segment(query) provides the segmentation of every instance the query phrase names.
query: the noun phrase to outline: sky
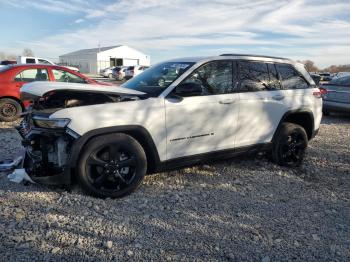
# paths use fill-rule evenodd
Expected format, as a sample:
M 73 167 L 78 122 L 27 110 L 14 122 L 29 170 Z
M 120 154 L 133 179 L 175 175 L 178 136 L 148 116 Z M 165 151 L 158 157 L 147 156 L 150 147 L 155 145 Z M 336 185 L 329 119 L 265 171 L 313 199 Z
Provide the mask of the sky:
M 31 48 L 36 56 L 57 60 L 59 55 L 81 49 L 124 44 L 151 56 L 151 63 L 173 58 L 188 56 L 208 56 L 226 53 L 244 53 L 287 57 L 297 60 L 311 59 L 321 68 L 334 64 L 350 64 L 350 0 L 259 0 L 255 1 L 229 0 L 105 0 L 0 0 L 0 51 L 18 55 L 26 48 Z

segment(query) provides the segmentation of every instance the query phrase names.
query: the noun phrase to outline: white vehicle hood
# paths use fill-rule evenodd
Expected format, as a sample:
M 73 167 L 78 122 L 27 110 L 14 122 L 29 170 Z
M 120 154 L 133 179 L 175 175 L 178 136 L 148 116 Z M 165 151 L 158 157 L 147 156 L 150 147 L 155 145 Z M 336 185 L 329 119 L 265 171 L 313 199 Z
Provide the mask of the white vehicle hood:
M 51 82 L 34 82 L 23 85 L 21 89 L 21 94 L 26 93 L 32 96 L 41 97 L 47 93 L 51 91 L 59 90 L 76 91 L 92 92 L 103 93 L 127 95 L 144 95 L 145 93 L 138 91 L 118 86 L 107 86 L 101 85 L 81 84 L 73 83 Z

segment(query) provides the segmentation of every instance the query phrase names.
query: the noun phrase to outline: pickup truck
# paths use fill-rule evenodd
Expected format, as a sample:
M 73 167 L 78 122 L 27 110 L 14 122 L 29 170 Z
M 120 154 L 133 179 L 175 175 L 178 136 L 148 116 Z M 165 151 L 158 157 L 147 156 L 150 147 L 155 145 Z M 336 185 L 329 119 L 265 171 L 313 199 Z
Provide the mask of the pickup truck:
M 56 64 L 49 60 L 37 57 L 32 57 L 18 56 L 17 60 L 17 64 L 39 64 L 52 65 L 56 65 Z M 63 66 L 73 71 L 79 72 L 79 69 L 75 67 L 67 66 Z

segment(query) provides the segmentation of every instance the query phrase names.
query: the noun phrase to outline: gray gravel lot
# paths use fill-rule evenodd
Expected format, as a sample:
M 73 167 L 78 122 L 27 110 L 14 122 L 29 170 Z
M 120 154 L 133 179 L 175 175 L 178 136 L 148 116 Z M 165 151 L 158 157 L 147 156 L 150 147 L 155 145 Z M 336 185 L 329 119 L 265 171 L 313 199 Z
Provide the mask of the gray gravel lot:
M 78 187 L 69 193 L 61 189 L 34 185 L 17 184 L 9 182 L 4 174 L 0 175 L 0 257 L 2 261 L 36 261 L 41 260 L 84 261 L 130 260 L 223 261 L 284 261 L 288 260 L 305 261 L 349 261 L 350 249 L 350 117 L 331 116 L 323 119 L 319 135 L 310 144 L 305 162 L 301 168 L 295 170 L 282 168 L 271 163 L 263 157 L 248 156 L 146 177 L 140 189 L 135 193 L 123 199 L 113 200 L 94 199 L 81 193 Z M 19 137 L 9 124 L 0 124 L 0 158 L 12 157 L 20 148 Z

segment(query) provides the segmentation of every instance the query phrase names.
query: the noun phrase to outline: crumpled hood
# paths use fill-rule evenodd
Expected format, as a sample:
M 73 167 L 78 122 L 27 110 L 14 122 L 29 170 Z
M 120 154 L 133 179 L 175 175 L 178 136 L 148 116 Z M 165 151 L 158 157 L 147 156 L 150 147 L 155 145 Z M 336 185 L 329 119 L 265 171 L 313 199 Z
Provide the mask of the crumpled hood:
M 145 93 L 138 91 L 118 86 L 93 85 L 89 84 L 68 83 L 56 82 L 33 82 L 23 85 L 20 91 L 22 99 L 26 101 L 26 97 L 41 97 L 47 93 L 51 91 L 60 90 L 89 92 L 100 93 L 114 94 L 127 95 L 145 95 Z

